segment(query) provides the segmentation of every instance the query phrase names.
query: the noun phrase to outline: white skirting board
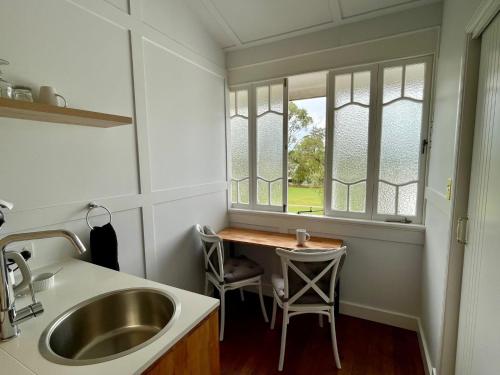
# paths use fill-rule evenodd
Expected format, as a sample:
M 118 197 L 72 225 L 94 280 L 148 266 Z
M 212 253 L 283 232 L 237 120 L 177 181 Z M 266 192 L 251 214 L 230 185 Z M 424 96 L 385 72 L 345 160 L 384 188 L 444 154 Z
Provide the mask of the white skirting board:
M 417 333 L 420 350 L 424 367 L 425 375 L 436 375 L 437 373 L 435 368 L 433 367 L 429 352 L 429 351 L 423 327 L 420 318 L 418 318 L 418 329 Z

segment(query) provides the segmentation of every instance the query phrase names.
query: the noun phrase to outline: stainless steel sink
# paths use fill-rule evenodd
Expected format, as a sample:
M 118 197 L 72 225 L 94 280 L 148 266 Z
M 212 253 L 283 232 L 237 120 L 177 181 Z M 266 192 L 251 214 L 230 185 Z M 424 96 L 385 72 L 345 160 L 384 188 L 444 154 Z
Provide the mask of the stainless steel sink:
M 152 342 L 164 333 L 177 317 L 179 309 L 173 298 L 160 290 L 147 288 L 135 288 L 115 291 L 97 296 L 81 303 L 68 310 L 53 321 L 44 332 L 41 337 L 39 343 L 40 352 L 48 360 L 56 363 L 68 365 L 88 365 L 111 360 L 124 356 L 142 348 Z

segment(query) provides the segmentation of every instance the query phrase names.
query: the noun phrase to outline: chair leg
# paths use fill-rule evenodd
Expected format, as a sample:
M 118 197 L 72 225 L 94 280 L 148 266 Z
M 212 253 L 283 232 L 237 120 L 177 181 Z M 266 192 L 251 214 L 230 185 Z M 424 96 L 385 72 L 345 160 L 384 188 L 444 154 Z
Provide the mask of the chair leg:
M 245 300 L 243 288 L 241 288 L 239 289 L 240 293 L 241 301 L 244 302 Z
M 270 322 L 269 321 L 263 298 L 262 285 L 262 281 L 260 278 L 258 286 L 260 303 L 262 311 L 263 316 L 266 323 Z
M 280 355 L 279 362 L 278 371 L 282 371 L 283 369 L 285 352 L 286 340 L 287 331 L 288 319 L 288 309 L 284 307 L 283 311 L 282 332 L 281 340 Z
M 206 295 L 208 295 L 208 287 L 209 281 L 207 276 L 205 276 L 205 280 L 204 293 Z
M 321 314 L 318 315 L 319 321 L 319 327 L 322 328 L 323 328 L 324 324 L 323 326 L 323 315 Z
M 332 308 L 330 312 L 331 320 L 330 318 L 331 324 L 330 322 L 331 328 L 331 334 L 332 338 L 333 350 L 337 369 L 341 369 L 341 365 L 338 350 L 336 335 L 334 309 Z
M 276 317 L 277 309 L 277 304 L 276 297 L 273 296 L 273 308 L 272 312 L 271 329 L 273 330 L 275 326 Z
M 225 291 L 223 286 L 220 291 L 220 302 L 221 300 L 220 309 L 220 338 L 219 336 L 220 341 L 223 341 L 224 336 L 225 318 Z

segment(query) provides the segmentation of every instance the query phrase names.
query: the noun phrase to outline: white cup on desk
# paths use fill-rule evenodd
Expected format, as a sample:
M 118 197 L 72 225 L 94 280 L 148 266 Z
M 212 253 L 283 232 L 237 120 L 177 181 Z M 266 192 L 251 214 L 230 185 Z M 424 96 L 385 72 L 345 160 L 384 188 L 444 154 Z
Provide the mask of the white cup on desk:
M 298 245 L 303 246 L 305 245 L 305 242 L 310 240 L 310 236 L 309 233 L 307 233 L 306 229 L 296 229 L 296 237 Z

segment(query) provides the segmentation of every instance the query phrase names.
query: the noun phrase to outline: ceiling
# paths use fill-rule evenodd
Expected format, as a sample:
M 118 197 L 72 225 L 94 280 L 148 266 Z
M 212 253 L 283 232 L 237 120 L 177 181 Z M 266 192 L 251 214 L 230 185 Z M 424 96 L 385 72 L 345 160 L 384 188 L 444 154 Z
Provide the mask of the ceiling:
M 268 42 L 336 26 L 345 23 L 361 20 L 441 1 L 442 0 L 186 0 L 204 25 L 222 47 L 226 49 L 235 49 Z

